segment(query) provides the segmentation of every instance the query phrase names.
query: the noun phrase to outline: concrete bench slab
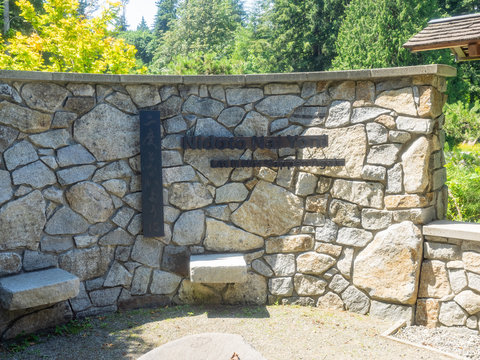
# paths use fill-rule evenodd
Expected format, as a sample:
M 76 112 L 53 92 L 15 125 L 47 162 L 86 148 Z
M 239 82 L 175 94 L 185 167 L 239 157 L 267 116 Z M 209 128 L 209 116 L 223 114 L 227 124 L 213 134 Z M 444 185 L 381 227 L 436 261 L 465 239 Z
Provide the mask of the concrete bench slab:
M 179 359 L 186 360 L 207 360 L 232 359 L 234 352 L 238 354 L 239 359 L 254 360 L 266 360 L 263 356 L 245 341 L 242 336 L 234 334 L 212 333 L 203 333 L 188 336 L 172 341 L 153 350 L 140 357 L 139 360 L 155 360 L 159 359 L 166 360 L 175 360 Z
M 435 221 L 423 226 L 423 235 L 434 236 L 467 240 L 474 241 L 480 241 L 480 224 L 453 221 L 445 220 L 438 220 L 440 221 Z
M 30 308 L 38 306 L 57 303 L 77 296 L 79 292 L 79 277 L 61 269 L 49 269 L 0 278 L 0 304 L 4 309 L 11 310 L 16 310 Z
M 190 281 L 198 283 L 236 283 L 245 282 L 247 279 L 247 266 L 244 258 L 242 254 L 209 254 L 207 255 L 192 255 L 190 258 Z

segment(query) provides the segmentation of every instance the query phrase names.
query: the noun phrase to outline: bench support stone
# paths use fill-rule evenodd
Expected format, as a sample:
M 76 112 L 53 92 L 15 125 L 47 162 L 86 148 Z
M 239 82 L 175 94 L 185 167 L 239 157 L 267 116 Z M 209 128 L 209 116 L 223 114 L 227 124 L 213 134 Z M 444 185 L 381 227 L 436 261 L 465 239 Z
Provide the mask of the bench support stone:
M 209 254 L 207 255 L 192 255 L 190 258 L 190 281 L 197 283 L 239 283 L 247 281 L 247 266 L 244 258 L 242 254 Z

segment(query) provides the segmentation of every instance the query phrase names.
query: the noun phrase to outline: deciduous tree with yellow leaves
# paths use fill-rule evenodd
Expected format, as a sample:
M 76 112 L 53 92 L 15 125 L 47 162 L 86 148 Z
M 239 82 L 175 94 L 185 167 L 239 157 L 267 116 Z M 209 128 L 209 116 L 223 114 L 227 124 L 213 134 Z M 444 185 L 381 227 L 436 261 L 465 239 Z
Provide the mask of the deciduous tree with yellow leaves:
M 33 32 L 27 35 L 19 32 L 7 39 L 0 38 L 0 68 L 14 70 L 27 70 L 65 72 L 100 73 L 111 73 L 116 74 L 123 73 L 142 72 L 142 69 L 136 69 L 135 56 L 136 51 L 135 47 L 126 43 L 123 39 L 113 38 L 109 27 L 117 16 L 120 3 L 110 3 L 103 9 L 99 15 L 91 19 L 87 19 L 78 12 L 79 5 L 78 0 L 46 0 L 43 5 L 43 14 L 36 13 L 32 4 L 27 0 L 20 0 L 16 3 L 21 9 L 21 15 L 33 28 Z

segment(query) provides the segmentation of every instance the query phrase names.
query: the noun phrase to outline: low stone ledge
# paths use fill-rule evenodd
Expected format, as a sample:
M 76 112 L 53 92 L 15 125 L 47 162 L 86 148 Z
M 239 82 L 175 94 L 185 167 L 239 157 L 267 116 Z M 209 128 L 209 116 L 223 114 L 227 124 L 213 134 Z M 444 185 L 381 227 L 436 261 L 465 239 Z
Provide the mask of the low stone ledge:
M 247 266 L 242 254 L 209 254 L 207 255 L 192 255 L 190 258 L 190 281 L 197 283 L 239 283 L 247 281 Z
M 438 220 L 440 221 L 435 221 L 423 226 L 423 235 L 434 236 L 448 238 L 452 238 L 473 241 L 480 241 L 480 224 L 461 222 L 452 221 L 444 220 Z
M 324 81 L 367 80 L 387 78 L 402 78 L 407 76 L 428 75 L 435 75 L 445 77 L 456 77 L 456 69 L 448 65 L 436 64 L 425 65 L 387 68 L 379 69 L 370 69 L 335 71 L 303 72 L 293 73 L 252 74 L 240 75 L 200 75 L 194 76 L 188 75 L 184 76 L 176 75 L 125 75 L 103 74 L 65 73 L 60 73 L 29 71 L 0 70 L 0 80 L 6 81 L 47 81 L 81 83 L 93 82 L 99 84 L 193 84 L 237 85 L 242 86 L 276 82 L 287 83 L 291 82 Z
M 0 304 L 4 309 L 11 310 L 17 310 L 31 308 L 43 305 L 57 303 L 77 296 L 79 292 L 79 277 L 61 269 L 49 269 L 0 278 Z

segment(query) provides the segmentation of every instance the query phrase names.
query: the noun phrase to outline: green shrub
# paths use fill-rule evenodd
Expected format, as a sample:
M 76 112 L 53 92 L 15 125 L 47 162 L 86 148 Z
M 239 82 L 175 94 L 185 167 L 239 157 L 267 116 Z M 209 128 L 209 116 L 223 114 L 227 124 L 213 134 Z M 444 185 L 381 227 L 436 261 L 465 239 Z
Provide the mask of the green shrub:
M 459 101 L 452 104 L 446 104 L 444 108 L 445 118 L 445 122 L 444 129 L 450 146 L 464 142 L 474 145 L 480 137 L 480 103 L 477 99 L 473 105 Z
M 446 153 L 447 185 L 449 190 L 447 218 L 453 220 L 473 222 L 480 222 L 480 145 L 473 146 L 463 145 L 454 146 L 450 151 L 448 144 L 446 144 Z

